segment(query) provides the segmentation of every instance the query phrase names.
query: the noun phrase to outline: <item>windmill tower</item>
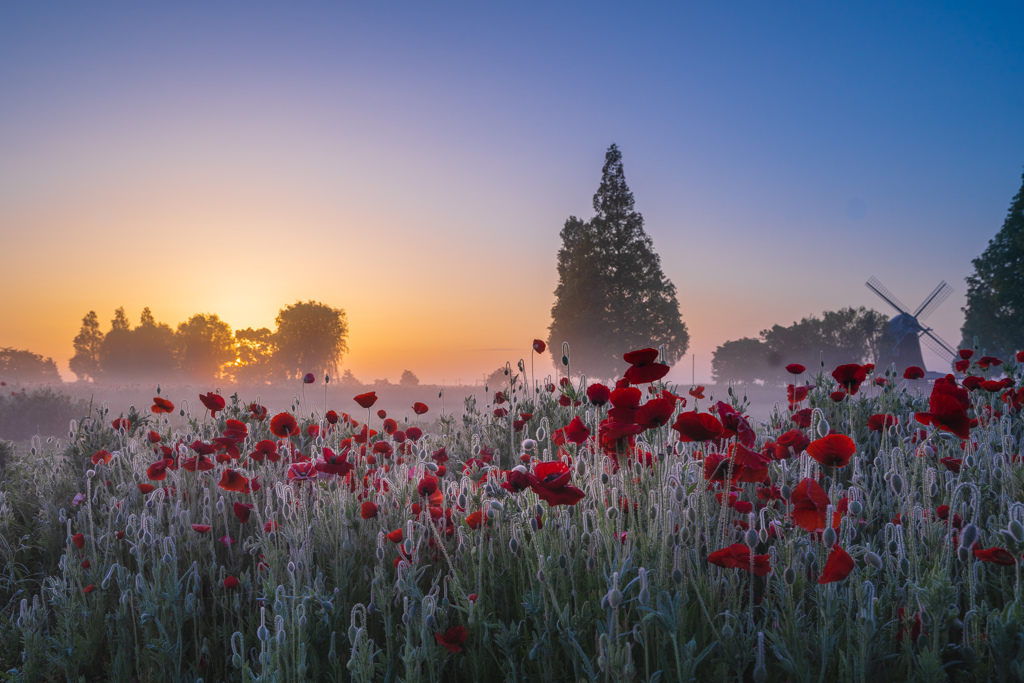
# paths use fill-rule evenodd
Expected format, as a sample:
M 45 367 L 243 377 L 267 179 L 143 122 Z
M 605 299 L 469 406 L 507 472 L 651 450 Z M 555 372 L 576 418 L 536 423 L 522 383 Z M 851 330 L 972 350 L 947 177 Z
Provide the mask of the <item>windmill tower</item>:
M 941 357 L 952 363 L 957 351 L 941 338 L 930 328 L 923 325 L 921 321 L 929 315 L 952 293 L 953 289 L 943 280 L 913 313 L 903 304 L 876 278 L 872 276 L 866 283 L 867 287 L 897 310 L 898 314 L 888 322 L 888 330 L 891 340 L 891 352 L 878 359 L 878 367 L 883 368 L 894 362 L 898 376 L 909 366 L 925 367 L 921 349 L 922 342 Z

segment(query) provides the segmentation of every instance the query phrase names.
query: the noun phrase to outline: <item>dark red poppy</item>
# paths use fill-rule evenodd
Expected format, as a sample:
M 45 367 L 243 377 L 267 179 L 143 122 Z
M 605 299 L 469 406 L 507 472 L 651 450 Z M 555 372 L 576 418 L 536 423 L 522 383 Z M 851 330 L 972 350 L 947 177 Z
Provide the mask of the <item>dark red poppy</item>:
M 254 509 L 254 505 L 237 502 L 233 502 L 233 512 L 240 522 L 241 523 L 245 523 L 249 520 L 252 510 Z
M 474 530 L 479 528 L 482 524 L 483 520 L 483 516 L 481 511 L 478 510 L 466 516 L 466 522 L 469 527 Z
M 868 419 L 867 425 L 869 430 L 879 432 L 887 428 L 898 424 L 899 422 L 898 418 L 894 415 L 888 414 L 873 414 Z
M 337 412 L 333 410 L 329 410 L 325 415 L 325 419 L 328 423 L 332 425 L 336 424 L 339 420 L 339 416 Z
M 791 409 L 808 397 L 809 387 L 805 385 L 797 386 L 791 384 L 787 386 L 787 399 Z
M 394 531 L 389 533 L 384 536 L 389 541 L 395 544 L 403 542 L 403 529 L 399 528 Z
M 146 495 L 153 492 L 156 488 L 154 485 L 148 483 L 140 483 L 138 486 L 139 491 L 144 495 Z
M 754 431 L 750 426 L 745 416 L 740 413 L 727 403 L 720 401 L 716 404 L 716 410 L 718 413 L 722 424 L 725 430 L 723 436 L 729 437 L 735 435 L 739 441 L 748 447 L 753 447 L 756 442 L 756 435 Z
M 824 531 L 827 523 L 827 509 L 831 502 L 827 494 L 818 483 L 809 478 L 805 478 L 794 488 L 791 494 L 791 501 L 793 505 L 792 517 L 796 525 L 810 532 Z
M 415 402 L 412 407 L 413 412 L 417 415 L 421 415 L 426 413 L 429 409 L 427 405 L 421 402 Z
M 208 392 L 204 395 L 200 395 L 199 397 L 204 406 L 210 411 L 212 417 L 216 417 L 217 412 L 224 410 L 225 406 L 225 399 L 218 394 L 212 392 Z
M 917 366 L 910 366 L 905 369 L 903 374 L 903 378 L 910 380 L 917 380 L 923 378 L 925 375 L 925 371 L 921 368 Z
M 724 568 L 741 569 L 752 573 L 757 576 L 763 577 L 771 573 L 770 558 L 768 554 L 752 556 L 750 548 L 744 544 L 737 543 L 712 553 L 708 557 L 708 562 Z
M 714 415 L 707 413 L 698 413 L 694 411 L 680 412 L 671 428 L 678 432 L 680 441 L 689 442 L 702 442 L 720 438 L 725 430 L 722 424 Z
M 560 461 L 536 462 L 532 473 L 527 474 L 531 489 L 543 500 L 552 506 L 563 505 L 574 505 L 584 498 L 584 492 L 568 483 L 571 476 L 571 471 L 568 465 Z
M 590 435 L 590 431 L 577 415 L 563 430 L 563 434 L 568 441 L 575 444 L 582 444 Z
M 830 393 L 830 399 L 836 403 L 840 403 L 847 398 L 847 393 L 843 390 L 837 390 Z
M 191 527 L 195 532 L 200 533 L 207 533 L 211 531 L 212 527 L 209 525 L 196 524 L 192 524 Z
M 915 417 L 919 423 L 933 426 L 941 430 L 950 432 L 962 439 L 970 438 L 971 421 L 966 412 L 970 404 L 967 390 L 957 386 L 955 380 L 950 374 L 935 381 L 929 401 L 929 412 L 923 413 L 916 413 Z
M 130 429 L 131 425 L 130 421 L 126 418 L 121 417 L 113 420 L 111 424 L 111 428 L 117 432 L 123 428 L 126 432 Z
M 423 477 L 419 482 L 417 486 L 417 491 L 420 496 L 428 497 L 438 491 L 438 478 L 428 474 Z
M 691 396 L 697 399 L 703 399 L 705 398 L 704 394 L 705 388 L 704 386 L 697 386 L 689 389 L 688 392 Z
M 624 360 L 631 365 L 623 375 L 631 384 L 642 384 L 657 381 L 669 373 L 670 366 L 656 362 L 659 354 L 657 349 L 648 348 L 627 353 L 623 355 Z
M 79 549 L 83 549 L 85 544 L 85 538 L 83 534 L 79 533 L 73 535 L 72 540 L 73 544 Z
M 175 408 L 174 404 L 168 400 L 161 397 L 153 397 L 153 406 L 151 406 L 151 412 L 158 414 L 173 412 Z
M 235 470 L 229 468 L 224 470 L 221 478 L 217 485 L 224 490 L 235 492 L 248 492 L 249 488 L 249 480 Z
M 841 581 L 848 577 L 854 568 L 855 563 L 851 556 L 842 548 L 838 545 L 834 545 L 829 555 L 818 581 L 819 584 L 826 584 Z
M 762 453 L 752 450 L 741 443 L 732 443 L 729 447 L 729 457 L 733 462 L 733 480 L 738 482 L 755 483 L 763 483 L 768 476 L 767 466 L 770 458 Z
M 602 406 L 609 401 L 611 392 L 609 388 L 602 384 L 596 383 L 590 385 L 586 391 L 587 398 L 592 405 L 598 406 Z
M 340 453 L 336 453 L 331 449 L 325 446 L 321 457 L 317 459 L 315 466 L 317 471 L 327 474 L 343 477 L 354 469 L 354 464 L 347 460 L 348 449 Z
M 520 466 L 514 470 L 502 472 L 506 479 L 501 485 L 502 488 L 512 493 L 518 493 L 529 488 L 530 486 L 529 474 L 524 467 Z
M 856 395 L 862 382 L 866 380 L 867 370 L 867 366 L 862 366 L 858 364 L 846 364 L 838 366 L 833 372 L 831 376 L 851 395 Z
M 787 372 L 796 375 L 802 374 L 807 368 L 801 364 L 794 363 L 792 364 L 788 364 L 786 367 Z
M 799 429 L 791 429 L 777 438 L 776 443 L 776 457 L 779 459 L 785 459 L 802 453 L 810 443 L 810 439 Z
M 379 399 L 374 391 L 373 391 L 354 396 L 354 401 L 363 408 L 368 409 Z
M 224 579 L 223 583 L 223 587 L 227 590 L 231 590 L 239 587 L 240 583 L 239 579 L 233 576 L 229 575 Z
M 798 411 L 797 411 L 791 416 L 791 420 L 800 428 L 805 429 L 811 427 L 812 411 L 810 408 L 804 408 Z
M 165 459 L 162 459 L 151 464 L 147 470 L 147 478 L 152 481 L 161 481 L 166 479 L 166 470 L 170 461 Z
M 405 430 L 405 434 L 407 438 L 414 442 L 418 441 L 422 436 L 423 432 L 420 428 L 413 426 Z
M 251 403 L 249 406 L 249 410 L 252 418 L 261 422 L 266 419 L 268 412 L 267 408 L 257 403 Z
M 1015 556 L 1004 548 L 996 547 L 985 549 L 974 547 L 973 552 L 974 556 L 981 561 L 988 562 L 1002 566 L 1012 566 L 1016 564 L 1016 560 Z
M 310 481 L 316 478 L 317 474 L 315 463 L 309 461 L 293 462 L 287 472 L 287 477 L 290 482 L 296 482 L 300 483 L 306 481 Z
M 972 349 L 959 349 L 958 352 L 959 358 L 965 360 L 969 360 L 973 356 L 974 352 Z
M 447 650 L 453 653 L 458 653 L 463 651 L 462 645 L 464 644 L 468 636 L 467 629 L 462 624 L 454 627 L 447 629 L 445 633 L 435 632 L 435 638 L 438 643 Z
M 532 345 L 533 349 L 536 353 L 541 354 L 546 350 L 546 345 L 544 341 L 539 339 L 535 339 Z
M 959 458 L 945 457 L 940 459 L 940 463 L 946 466 L 948 470 L 952 471 L 954 473 L 959 473 L 962 467 L 963 460 Z
M 300 430 L 295 418 L 290 413 L 282 412 L 274 416 L 271 421 L 270 428 L 271 433 L 280 438 L 285 438 L 299 434 Z
M 271 458 L 277 454 L 277 443 L 271 440 L 262 440 L 255 445 L 254 451 L 249 454 L 250 458 L 258 462 L 262 461 L 265 458 Z
M 94 584 L 89 584 L 83 588 L 83 592 L 84 594 L 88 594 L 94 591 L 96 587 L 95 586 Z
M 378 514 L 378 507 L 373 501 L 366 501 L 361 504 L 360 509 L 360 517 L 365 520 L 369 519 L 376 518 Z
M 843 434 L 829 434 L 810 443 L 806 449 L 809 455 L 824 466 L 837 467 L 845 467 L 856 450 L 856 446 L 850 437 Z
M 674 411 L 674 402 L 668 399 L 659 397 L 652 399 L 641 406 L 637 410 L 634 419 L 635 423 L 643 429 L 649 429 L 658 428 L 668 423 L 671 418 Z

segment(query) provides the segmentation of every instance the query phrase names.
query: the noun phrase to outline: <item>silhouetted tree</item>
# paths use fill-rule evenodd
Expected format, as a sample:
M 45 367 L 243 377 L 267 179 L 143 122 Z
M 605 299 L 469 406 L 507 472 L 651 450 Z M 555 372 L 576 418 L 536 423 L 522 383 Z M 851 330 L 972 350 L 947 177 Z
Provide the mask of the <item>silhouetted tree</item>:
M 108 382 L 133 382 L 166 381 L 173 378 L 176 367 L 173 349 L 174 331 L 167 325 L 156 321 L 150 309 L 146 306 L 140 317 L 140 325 L 131 330 L 124 308 L 116 309 L 111 329 L 102 339 L 97 353 L 101 379 Z
M 276 345 L 273 332 L 267 328 L 254 329 L 250 327 L 243 330 L 236 330 L 234 334 L 235 340 L 235 361 L 228 367 L 234 381 L 240 383 L 263 384 L 271 380 L 275 374 L 273 361 Z
M 91 311 L 83 317 L 81 330 L 73 341 L 75 354 L 69 361 L 70 370 L 81 380 L 95 381 L 99 378 L 101 370 L 100 363 L 100 350 L 104 336 L 100 329 L 96 312 Z
M 0 379 L 7 382 L 40 383 L 61 382 L 57 367 L 52 358 L 42 356 L 27 350 L 22 350 L 6 347 L 0 349 Z
M 887 318 L 879 312 L 861 307 L 824 312 L 821 317 L 809 316 L 786 327 L 779 325 L 761 331 L 759 340 L 747 338 L 724 343 L 715 350 L 712 363 L 715 380 L 752 382 L 760 380 L 770 383 L 788 383 L 792 378 L 785 370 L 786 364 L 801 363 L 812 373 L 817 372 L 823 362 L 827 371 L 841 364 L 872 362 L 881 355 L 886 344 L 891 344 L 887 334 Z M 744 359 L 739 357 L 744 353 L 749 355 Z
M 988 353 L 1006 359 L 1024 347 L 1024 181 L 1022 187 L 1015 197 L 1002 227 L 979 257 L 972 261 L 975 271 L 966 280 L 968 286 L 967 303 L 963 309 L 965 320 L 962 330 L 963 345 L 969 349 L 975 336 Z
M 311 371 L 317 376 L 336 375 L 344 353 L 348 351 L 347 343 L 348 325 L 345 311 L 312 300 L 305 302 L 297 302 L 280 310 L 276 320 L 277 329 L 275 337 L 277 345 L 275 359 L 289 378 L 297 378 Z
M 125 311 L 124 307 L 120 307 L 115 310 L 115 315 L 111 322 L 111 330 L 119 330 L 126 331 L 130 330 L 130 324 Z
M 558 255 L 559 282 L 556 291 L 548 343 L 555 358 L 559 360 L 562 341 L 569 341 L 571 370 L 596 377 L 613 378 L 627 367 L 621 355 L 630 350 L 664 345 L 667 363 L 673 364 L 686 353 L 689 342 L 689 334 L 680 314 L 675 287 L 664 274 L 650 237 L 644 232 L 642 215 L 634 210 L 634 198 L 625 181 L 620 152 L 614 143 L 607 152 L 601 184 L 593 199 L 595 217 L 585 222 L 575 217 L 567 219 L 561 234 L 563 244 Z
M 399 382 L 400 385 L 405 386 L 415 386 L 419 385 L 420 381 L 418 377 L 410 370 L 405 370 L 401 376 Z
M 353 387 L 358 386 L 363 386 L 362 382 L 356 378 L 350 369 L 346 369 L 343 373 L 339 382 L 341 385 Z
M 233 336 L 229 325 L 223 321 L 215 314 L 195 314 L 187 321 L 179 324 L 175 336 L 176 355 L 180 372 L 187 378 L 196 382 L 205 382 L 221 378 L 224 367 L 235 359 L 233 348 Z

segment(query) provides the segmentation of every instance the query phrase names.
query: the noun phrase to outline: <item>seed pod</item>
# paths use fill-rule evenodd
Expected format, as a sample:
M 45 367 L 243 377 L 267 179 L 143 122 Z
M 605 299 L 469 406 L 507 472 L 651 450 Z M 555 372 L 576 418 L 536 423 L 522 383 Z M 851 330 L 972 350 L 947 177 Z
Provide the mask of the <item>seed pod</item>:
M 789 485 L 782 485 L 780 492 L 784 500 L 789 500 L 791 496 L 791 489 Z
M 823 542 L 826 548 L 832 548 L 836 543 L 837 539 L 835 530 L 831 527 L 827 527 L 824 532 L 822 536 Z
M 851 515 L 857 516 L 861 515 L 863 511 L 863 505 L 858 501 L 850 501 L 848 508 Z
M 609 605 L 613 609 L 617 609 L 621 605 L 622 599 L 622 595 L 618 588 L 613 587 L 608 593 L 606 597 Z
M 882 561 L 879 555 L 878 555 L 873 552 L 869 551 L 865 553 L 864 560 L 865 558 L 866 563 L 877 570 L 881 570 L 883 566 Z
M 828 421 L 822 418 L 817 425 L 817 432 L 819 437 L 823 438 L 829 434 L 830 427 Z
M 960 539 L 960 547 L 963 548 L 970 549 L 978 542 L 979 531 L 977 526 L 973 524 L 969 524 L 962 529 Z
M 745 537 L 744 539 L 745 543 L 748 547 L 752 548 L 756 547 L 759 540 L 757 533 L 754 529 L 748 529 L 745 533 Z
M 1008 530 L 1016 542 L 1020 543 L 1024 543 L 1024 526 L 1018 520 L 1012 520 L 1008 526 Z
M 725 624 L 721 630 L 721 634 L 723 638 L 727 640 L 731 640 L 734 636 L 734 632 L 729 624 Z
M 675 488 L 674 495 L 677 502 L 681 503 L 685 499 L 686 495 L 685 489 L 680 485 Z
M 791 585 L 795 584 L 796 576 L 796 572 L 793 567 L 789 567 L 783 572 L 783 577 L 786 584 Z

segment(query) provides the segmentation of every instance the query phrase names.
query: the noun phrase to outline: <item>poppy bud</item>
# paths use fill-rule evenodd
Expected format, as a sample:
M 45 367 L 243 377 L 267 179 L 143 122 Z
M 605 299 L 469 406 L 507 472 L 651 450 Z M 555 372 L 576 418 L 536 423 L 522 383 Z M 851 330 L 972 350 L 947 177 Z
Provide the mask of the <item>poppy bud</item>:
M 854 501 L 849 504 L 848 508 L 850 513 L 855 516 L 859 516 L 863 511 L 863 505 L 858 501 Z
M 734 636 L 734 632 L 730 625 L 726 623 L 721 630 L 722 637 L 726 640 L 731 640 Z
M 960 547 L 970 550 L 978 541 L 979 531 L 977 526 L 973 524 L 969 524 L 962 529 L 960 539 Z
M 672 578 L 674 582 L 678 585 L 682 584 L 683 578 L 683 573 L 679 568 L 675 568 L 672 573 Z
M 748 547 L 753 548 L 757 545 L 758 541 L 759 541 L 757 533 L 754 529 L 748 529 L 745 533 L 744 541 Z
M 785 500 L 789 500 L 791 496 L 791 487 L 787 484 L 782 486 L 780 491 L 781 495 Z
M 516 538 L 512 537 L 509 542 L 509 548 L 512 553 L 515 554 L 517 553 L 519 544 Z
M 1012 520 L 1008 526 L 1008 531 L 1015 541 L 1019 543 L 1024 543 L 1024 526 L 1018 520 Z
M 796 573 L 793 567 L 789 567 L 783 572 L 783 577 L 786 584 L 791 585 L 795 584 L 796 577 Z
M 893 474 L 890 480 L 891 487 L 896 495 L 898 496 L 902 494 L 904 482 L 902 477 L 898 474 Z
M 823 438 L 829 434 L 830 427 L 828 421 L 822 418 L 817 425 L 817 430 L 819 437 Z
M 832 548 L 836 543 L 837 539 L 835 530 L 831 527 L 825 529 L 822 536 L 824 545 L 828 548 Z
M 877 570 L 881 570 L 883 566 L 882 560 L 879 555 L 878 555 L 873 552 L 869 551 L 865 553 L 864 558 L 867 564 L 871 566 Z
M 617 588 L 613 587 L 608 593 L 606 597 L 609 605 L 613 609 L 617 609 L 621 605 L 622 597 L 621 591 Z
M 905 556 L 901 559 L 900 563 L 901 573 L 908 575 L 910 574 L 911 567 L 909 559 Z

